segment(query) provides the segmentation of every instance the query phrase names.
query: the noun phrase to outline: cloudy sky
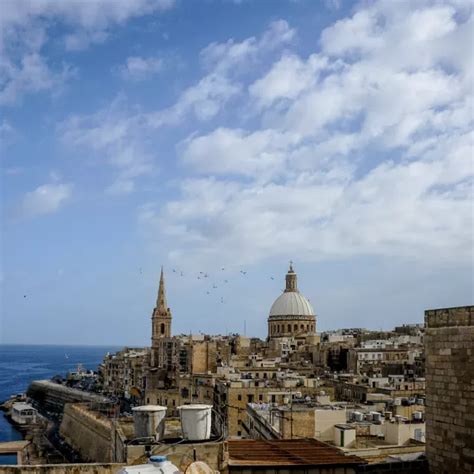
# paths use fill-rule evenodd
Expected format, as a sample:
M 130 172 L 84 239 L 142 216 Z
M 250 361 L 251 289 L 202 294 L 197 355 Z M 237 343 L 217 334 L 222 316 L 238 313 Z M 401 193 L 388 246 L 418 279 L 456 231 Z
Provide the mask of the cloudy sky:
M 318 315 L 318 330 L 352 327 L 388 328 L 397 324 L 422 322 L 424 309 L 473 303 L 473 153 L 473 47 L 472 4 L 469 0 L 433 1 L 391 0 L 352 2 L 344 0 L 198 0 L 3 0 L 0 21 L 0 115 L 2 190 L 2 250 L 0 343 L 149 344 L 150 323 L 161 263 L 165 266 L 169 305 L 174 313 L 173 332 L 240 333 L 264 337 L 269 308 L 282 289 L 289 259 L 293 260 L 302 292 L 310 299 Z

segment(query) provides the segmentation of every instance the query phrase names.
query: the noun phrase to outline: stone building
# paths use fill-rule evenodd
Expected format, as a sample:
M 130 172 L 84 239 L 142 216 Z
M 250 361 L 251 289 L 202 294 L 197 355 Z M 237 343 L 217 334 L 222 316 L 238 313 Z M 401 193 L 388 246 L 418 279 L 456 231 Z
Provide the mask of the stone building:
M 335 405 L 316 405 L 312 403 L 288 403 L 278 406 L 266 404 L 251 403 L 247 405 L 247 418 L 244 423 L 249 437 L 256 439 L 291 439 L 312 438 L 324 441 L 333 441 L 335 434 L 335 426 L 342 423 L 346 423 L 346 409 Z
M 429 310 L 425 311 L 425 346 L 426 368 L 426 451 L 431 474 L 452 473 L 474 473 L 474 306 L 460 307 Z
M 315 313 L 308 299 L 299 292 L 297 285 L 297 275 L 293 269 L 291 262 L 286 278 L 286 287 L 283 293 L 276 299 L 271 308 L 268 320 L 268 336 L 269 340 L 284 337 L 305 337 L 310 334 L 314 334 L 316 330 L 316 318 Z
M 143 348 L 126 348 L 114 354 L 107 354 L 104 359 L 100 367 L 100 371 L 103 391 L 108 395 L 112 395 L 120 397 L 129 398 L 133 396 L 137 397 L 141 396 L 144 386 L 144 368 L 146 359 L 148 356 L 148 350 Z

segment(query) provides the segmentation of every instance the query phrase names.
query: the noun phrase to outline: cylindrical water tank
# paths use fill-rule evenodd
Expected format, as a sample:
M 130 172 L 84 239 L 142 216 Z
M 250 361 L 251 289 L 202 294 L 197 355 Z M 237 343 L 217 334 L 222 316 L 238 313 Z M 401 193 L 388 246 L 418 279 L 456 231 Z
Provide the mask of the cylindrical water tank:
M 412 415 L 414 420 L 422 420 L 423 416 L 423 413 L 420 411 L 414 411 Z
M 354 421 L 360 422 L 363 421 L 363 417 L 364 417 L 362 413 L 357 411 L 356 411 L 352 414 Z
M 381 420 L 381 413 L 377 412 L 372 412 L 373 417 L 373 421 L 376 422 L 380 422 Z
M 157 440 L 162 439 L 164 431 L 165 424 L 164 420 L 166 415 L 167 408 L 159 405 L 145 405 L 132 408 L 134 421 L 135 438 L 140 438 L 153 437 Z
M 148 463 L 140 465 L 130 466 L 125 467 L 118 471 L 118 474 L 181 474 L 181 472 L 175 465 L 168 461 L 166 456 L 160 456 L 156 455 L 150 457 Z
M 203 404 L 191 404 L 189 405 L 183 405 L 178 407 L 180 414 L 183 435 L 185 439 L 193 441 L 198 441 L 210 439 L 211 430 L 212 412 L 212 406 Z

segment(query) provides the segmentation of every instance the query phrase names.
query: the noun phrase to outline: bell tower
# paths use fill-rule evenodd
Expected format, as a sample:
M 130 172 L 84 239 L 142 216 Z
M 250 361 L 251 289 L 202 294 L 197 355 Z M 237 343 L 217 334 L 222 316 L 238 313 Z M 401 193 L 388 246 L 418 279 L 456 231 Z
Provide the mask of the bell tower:
M 152 316 L 152 366 L 157 364 L 156 355 L 159 348 L 159 341 L 164 338 L 169 338 L 171 335 L 171 327 L 172 317 L 170 308 L 167 305 L 165 285 L 164 273 L 162 266 L 156 304 Z

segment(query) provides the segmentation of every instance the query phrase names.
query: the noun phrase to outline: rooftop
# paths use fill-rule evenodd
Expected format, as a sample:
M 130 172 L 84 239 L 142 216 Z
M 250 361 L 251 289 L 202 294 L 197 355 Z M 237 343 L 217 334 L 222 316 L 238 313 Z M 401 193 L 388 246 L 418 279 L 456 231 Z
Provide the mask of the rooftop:
M 300 439 L 296 440 L 228 440 L 229 466 L 319 466 L 351 465 L 367 464 L 364 460 L 356 456 L 345 455 L 338 449 L 320 441 L 311 439 Z

